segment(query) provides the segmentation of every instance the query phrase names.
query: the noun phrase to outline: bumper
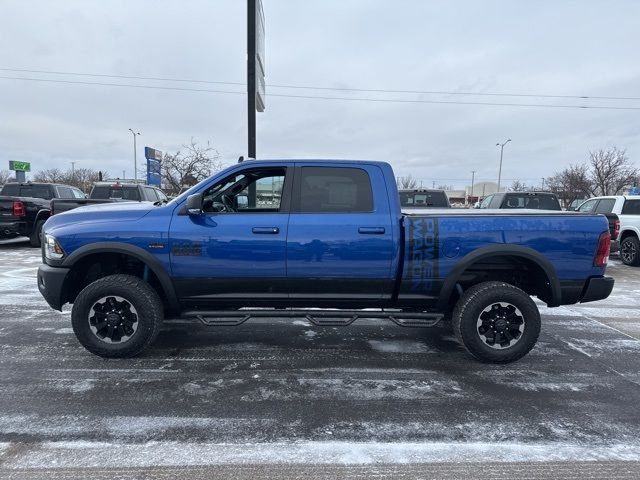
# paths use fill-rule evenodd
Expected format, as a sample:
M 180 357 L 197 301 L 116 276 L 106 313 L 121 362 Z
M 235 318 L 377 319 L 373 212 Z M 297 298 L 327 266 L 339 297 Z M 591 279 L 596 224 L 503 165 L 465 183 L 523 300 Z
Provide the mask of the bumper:
M 14 221 L 16 222 L 0 222 L 0 238 L 11 238 L 17 236 L 27 236 L 27 226 L 26 222 Z
M 60 310 L 64 302 L 63 298 L 64 292 L 64 285 L 67 274 L 71 270 L 68 268 L 54 267 L 44 264 L 38 268 L 37 278 L 38 288 L 40 292 L 49 305 L 56 310 Z
M 594 277 L 587 280 L 580 301 L 582 303 L 600 300 L 608 297 L 613 289 L 614 283 L 614 279 L 610 277 Z

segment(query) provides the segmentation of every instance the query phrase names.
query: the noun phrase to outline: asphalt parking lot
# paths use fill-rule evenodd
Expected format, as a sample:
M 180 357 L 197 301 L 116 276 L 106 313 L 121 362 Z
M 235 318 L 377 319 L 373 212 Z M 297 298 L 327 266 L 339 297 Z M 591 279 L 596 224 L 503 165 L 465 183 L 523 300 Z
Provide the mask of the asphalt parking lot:
M 472 360 L 444 329 L 409 329 L 378 321 L 363 321 L 346 328 L 312 327 L 306 320 L 258 321 L 235 327 L 206 327 L 175 322 L 167 325 L 152 348 L 134 360 L 105 360 L 89 354 L 76 341 L 70 326 L 70 311 L 54 312 L 40 297 L 34 280 L 40 252 L 19 241 L 0 245 L 0 478 L 171 478 L 207 478 L 213 472 L 225 478 L 278 477 L 360 478 L 390 475 L 396 478 L 513 478 L 521 474 L 537 479 L 551 474 L 556 478 L 638 478 L 640 453 L 640 272 L 613 259 L 608 272 L 617 280 L 613 296 L 599 303 L 542 310 L 544 327 L 537 347 L 519 363 L 503 366 L 485 365 Z

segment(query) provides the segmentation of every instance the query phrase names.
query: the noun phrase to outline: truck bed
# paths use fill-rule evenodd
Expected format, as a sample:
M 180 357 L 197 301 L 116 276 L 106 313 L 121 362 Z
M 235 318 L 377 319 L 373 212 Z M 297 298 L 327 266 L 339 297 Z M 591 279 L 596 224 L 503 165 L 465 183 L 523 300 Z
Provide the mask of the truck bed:
M 468 279 L 457 276 L 456 272 L 466 270 L 476 262 L 480 262 L 478 273 L 500 268 L 495 259 L 496 254 L 504 256 L 505 261 L 517 258 L 525 270 L 527 259 L 535 260 L 538 264 L 549 265 L 549 274 L 558 285 L 560 298 L 540 297 L 549 304 L 577 302 L 586 278 L 603 274 L 603 269 L 593 268 L 593 260 L 601 234 L 609 230 L 608 220 L 603 216 L 572 212 L 532 210 L 493 210 L 441 209 L 428 210 L 402 209 L 402 233 L 404 237 L 404 261 L 403 274 L 398 291 L 398 302 L 402 304 L 413 303 L 419 305 L 439 300 L 463 284 Z M 492 256 L 492 264 L 482 264 L 482 258 L 484 254 Z M 516 270 L 514 275 L 521 273 Z

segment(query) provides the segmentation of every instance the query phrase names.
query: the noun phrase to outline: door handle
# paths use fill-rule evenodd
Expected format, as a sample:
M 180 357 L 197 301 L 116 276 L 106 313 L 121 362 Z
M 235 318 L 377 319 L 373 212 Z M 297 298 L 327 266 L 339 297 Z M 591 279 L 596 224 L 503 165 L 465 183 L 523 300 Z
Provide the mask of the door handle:
M 357 231 L 361 234 L 384 234 L 385 232 L 385 228 L 383 227 L 359 227 Z
M 279 228 L 277 227 L 253 227 L 251 231 L 255 234 L 279 234 Z

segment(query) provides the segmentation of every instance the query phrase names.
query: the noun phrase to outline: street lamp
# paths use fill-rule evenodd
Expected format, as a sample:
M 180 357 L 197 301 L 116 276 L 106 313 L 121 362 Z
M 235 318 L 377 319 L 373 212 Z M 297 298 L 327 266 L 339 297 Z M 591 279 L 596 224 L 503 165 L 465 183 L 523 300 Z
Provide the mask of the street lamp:
M 136 184 L 137 182 L 137 153 L 136 140 L 136 136 L 140 136 L 140 132 L 134 132 L 134 130 L 130 128 L 128 130 L 132 133 L 133 137 L 134 151 L 134 179 Z
M 499 166 L 498 185 L 498 194 L 500 191 L 501 179 L 501 175 L 503 156 L 503 151 L 504 147 L 507 143 L 512 142 L 510 138 L 503 143 L 496 143 L 496 146 L 500 146 L 501 150 L 500 151 L 500 162 Z
M 470 202 L 473 203 L 474 185 L 475 175 L 476 171 L 472 171 L 472 178 L 471 187 L 470 198 Z

